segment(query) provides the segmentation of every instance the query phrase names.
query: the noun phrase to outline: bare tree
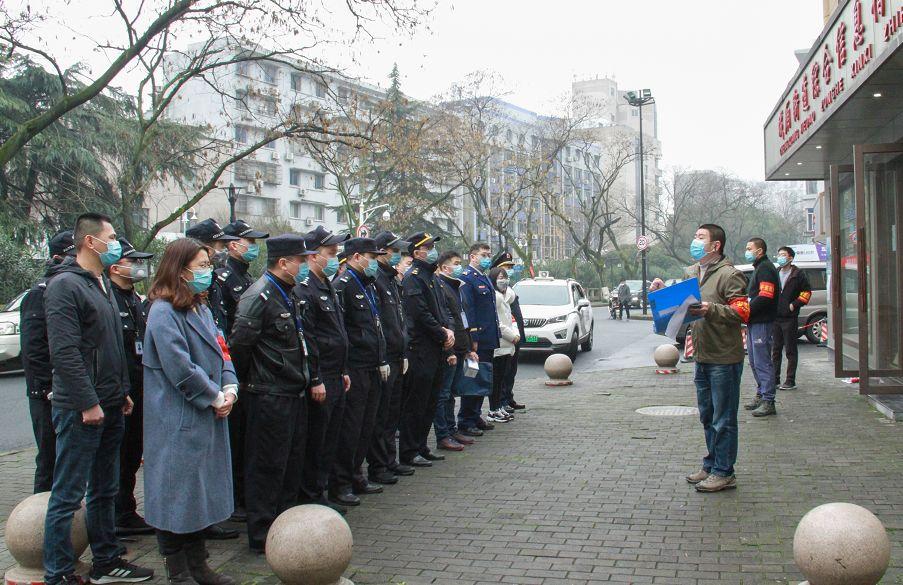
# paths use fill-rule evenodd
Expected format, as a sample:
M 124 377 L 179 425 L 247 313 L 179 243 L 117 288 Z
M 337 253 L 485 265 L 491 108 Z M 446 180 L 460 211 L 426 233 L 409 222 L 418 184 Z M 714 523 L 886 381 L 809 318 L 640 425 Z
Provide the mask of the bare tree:
M 42 60 L 57 73 L 63 88 L 60 98 L 49 103 L 44 111 L 22 124 L 0 147 L 0 166 L 5 166 L 31 139 L 68 112 L 82 105 L 104 91 L 120 73 L 139 62 L 146 69 L 177 41 L 183 42 L 190 38 L 229 39 L 231 45 L 246 46 L 249 38 L 258 38 L 263 35 L 276 47 L 267 58 L 274 58 L 278 55 L 299 56 L 320 44 L 340 42 L 349 37 L 349 33 L 337 32 L 333 23 L 338 16 L 330 7 L 302 0 L 162 0 L 141 2 L 129 7 L 121 0 L 109 0 L 107 10 L 98 10 L 97 20 L 109 19 L 107 34 L 117 35 L 115 39 L 95 42 L 96 49 L 110 57 L 111 64 L 88 83 L 71 93 L 61 63 L 67 56 L 53 54 L 45 48 L 44 40 L 55 30 L 66 29 L 66 16 L 73 10 L 83 10 L 83 4 L 58 0 L 42 3 L 38 8 L 25 1 L 0 3 L 0 42 L 9 54 L 29 54 Z M 377 19 L 390 21 L 397 28 L 409 31 L 414 29 L 426 11 L 416 6 L 416 0 L 348 0 L 343 3 L 350 20 L 350 39 L 370 36 L 369 28 Z

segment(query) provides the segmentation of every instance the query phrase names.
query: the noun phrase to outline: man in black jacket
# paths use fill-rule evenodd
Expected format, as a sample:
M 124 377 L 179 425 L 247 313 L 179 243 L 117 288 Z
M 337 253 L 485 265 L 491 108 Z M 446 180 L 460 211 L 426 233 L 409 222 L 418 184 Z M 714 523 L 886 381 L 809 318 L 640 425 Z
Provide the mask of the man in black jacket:
M 787 363 L 787 372 L 784 384 L 778 387 L 782 390 L 791 390 L 796 389 L 795 379 L 798 356 L 797 345 L 800 309 L 811 300 L 811 286 L 805 273 L 792 263 L 796 254 L 792 248 L 785 246 L 779 249 L 777 262 L 780 267 L 779 275 L 781 286 L 774 329 L 774 345 L 772 354 L 775 379 L 775 384 L 780 384 L 782 350 L 786 349 Z
M 402 407 L 399 443 L 399 459 L 401 463 L 415 466 L 428 467 L 433 464 L 421 453 L 434 418 L 445 367 L 455 340 L 454 332 L 450 328 L 442 309 L 434 277 L 439 254 L 434 245 L 441 238 L 425 233 L 416 233 L 406 239 L 410 242 L 409 251 L 414 259 L 410 270 L 403 281 L 404 306 L 409 342 L 407 355 L 410 362 L 410 370 L 405 379 L 406 400 Z
M 754 271 L 750 278 L 747 295 L 750 300 L 750 312 L 747 335 L 747 351 L 750 365 L 757 383 L 757 393 L 753 400 L 745 406 L 756 418 L 776 414 L 775 403 L 775 390 L 772 354 L 773 329 L 777 313 L 778 296 L 780 291 L 780 283 L 777 271 L 767 256 L 767 245 L 762 238 L 751 238 L 747 244 L 745 255 L 747 261 L 753 263 Z
M 317 253 L 306 256 L 308 276 L 295 287 L 294 291 L 301 305 L 305 335 L 308 349 L 311 382 L 308 404 L 308 435 L 302 482 L 302 502 L 328 506 L 344 514 L 347 510 L 338 504 L 329 501 L 327 497 L 328 479 L 334 462 L 344 413 L 346 393 L 351 385 L 347 366 L 348 356 L 348 339 L 341 307 L 329 278 L 336 274 L 338 266 L 337 254 L 339 244 L 348 239 L 348 235 L 336 235 L 320 226 L 305 236 L 306 250 Z
M 134 404 L 129 397 L 128 367 L 124 350 L 120 319 L 104 269 L 119 260 L 121 248 L 109 218 L 100 214 L 89 213 L 79 216 L 73 233 L 77 254 L 75 263 L 64 266 L 48 281 L 44 299 L 50 357 L 53 372 L 52 389 L 53 421 L 57 433 L 55 474 L 45 522 L 43 554 L 46 584 L 77 583 L 75 568 L 76 559 L 70 537 L 72 518 L 86 496 L 90 543 L 94 557 L 90 578 L 95 584 L 122 581 L 135 582 L 149 580 L 154 572 L 133 565 L 120 558 L 120 549 L 115 536 L 115 501 L 119 480 L 119 452 L 124 430 L 124 416 L 131 413 Z
M 405 356 L 407 345 L 407 336 L 402 301 L 401 287 L 396 278 L 395 266 L 400 260 L 401 249 L 407 250 L 409 243 L 393 233 L 385 230 L 374 237 L 377 247 L 387 253 L 377 256 L 379 270 L 374 282 L 382 307 L 381 320 L 386 342 L 387 359 L 390 367 L 389 379 L 384 383 L 376 420 L 373 440 L 367 456 L 369 480 L 376 483 L 385 484 L 397 483 L 399 475 L 410 475 L 414 473 L 414 468 L 397 463 L 396 434 L 399 425 L 403 392 L 403 377 L 407 370 L 407 360 Z
M 20 336 L 21 358 L 26 380 L 26 386 L 33 431 L 38 449 L 35 461 L 34 493 L 50 491 L 52 487 L 54 465 L 56 454 L 55 447 L 56 435 L 53 427 L 51 402 L 52 376 L 46 326 L 44 307 L 44 295 L 47 280 L 65 265 L 74 261 L 75 249 L 72 230 L 58 232 L 49 242 L 50 257 L 45 275 L 31 288 L 22 301 L 20 308 Z
M 263 553 L 269 527 L 278 515 L 297 503 L 301 490 L 308 420 L 306 395 L 309 379 L 306 347 L 300 305 L 293 291 L 309 252 L 302 236 L 287 234 L 271 238 L 267 247 L 267 272 L 245 291 L 240 299 L 230 340 L 230 350 L 246 407 L 247 418 L 245 488 L 249 548 L 254 552 Z
M 344 321 L 349 341 L 349 363 L 350 387 L 348 391 L 338 447 L 329 487 L 330 499 L 341 504 L 355 506 L 361 504 L 358 495 L 381 493 L 383 488 L 370 482 L 356 470 L 362 465 L 373 439 L 377 412 L 383 385 L 388 380 L 390 373 L 382 320 L 383 308 L 373 282 L 379 270 L 376 257 L 384 254 L 371 238 L 353 238 L 345 242 L 344 251 L 346 270 L 335 282 L 335 288 L 344 312 Z
M 136 477 L 143 455 L 143 341 L 147 316 L 141 300 L 134 288 L 134 284 L 147 278 L 149 271 L 149 260 L 154 254 L 138 251 L 124 238 L 119 238 L 122 251 L 121 259 L 108 268 L 114 298 L 119 312 L 130 387 L 130 396 L 134 404 L 133 412 L 125 421 L 124 435 L 120 450 L 119 488 L 115 504 L 116 514 L 116 532 L 120 535 L 150 534 L 154 531 L 137 512 L 137 502 L 135 498 Z

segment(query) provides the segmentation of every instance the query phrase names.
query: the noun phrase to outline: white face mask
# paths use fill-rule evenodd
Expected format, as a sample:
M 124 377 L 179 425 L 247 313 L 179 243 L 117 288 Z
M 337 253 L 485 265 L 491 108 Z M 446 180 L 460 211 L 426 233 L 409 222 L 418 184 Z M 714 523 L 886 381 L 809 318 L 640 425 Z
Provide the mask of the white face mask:
M 497 287 L 499 291 L 503 293 L 507 291 L 509 285 L 509 281 L 510 280 L 501 278 L 497 280 Z

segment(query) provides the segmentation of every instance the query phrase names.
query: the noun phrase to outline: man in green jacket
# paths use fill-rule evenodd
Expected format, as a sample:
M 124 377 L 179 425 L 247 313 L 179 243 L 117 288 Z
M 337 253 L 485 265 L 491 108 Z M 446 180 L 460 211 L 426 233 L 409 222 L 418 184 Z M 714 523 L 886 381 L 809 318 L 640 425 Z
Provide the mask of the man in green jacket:
M 724 255 L 726 236 L 722 227 L 712 224 L 702 224 L 697 230 L 689 252 L 697 263 L 689 268 L 689 275 L 699 279 L 702 303 L 690 309 L 690 313 L 703 318 L 693 323 L 693 337 L 696 353 L 695 383 L 697 390 L 697 401 L 708 453 L 703 459 L 702 469 L 685 478 L 701 492 L 715 492 L 736 487 L 734 468 L 738 447 L 738 426 L 737 419 L 744 354 L 741 327 L 748 320 L 750 312 L 745 278 Z

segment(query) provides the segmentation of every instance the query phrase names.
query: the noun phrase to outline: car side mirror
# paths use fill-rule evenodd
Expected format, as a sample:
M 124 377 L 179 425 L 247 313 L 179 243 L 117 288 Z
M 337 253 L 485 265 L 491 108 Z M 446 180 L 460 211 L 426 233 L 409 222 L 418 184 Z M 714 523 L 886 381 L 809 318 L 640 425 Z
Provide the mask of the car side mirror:
M 592 306 L 589 300 L 584 298 L 578 300 L 577 305 L 578 308 L 588 307 Z

